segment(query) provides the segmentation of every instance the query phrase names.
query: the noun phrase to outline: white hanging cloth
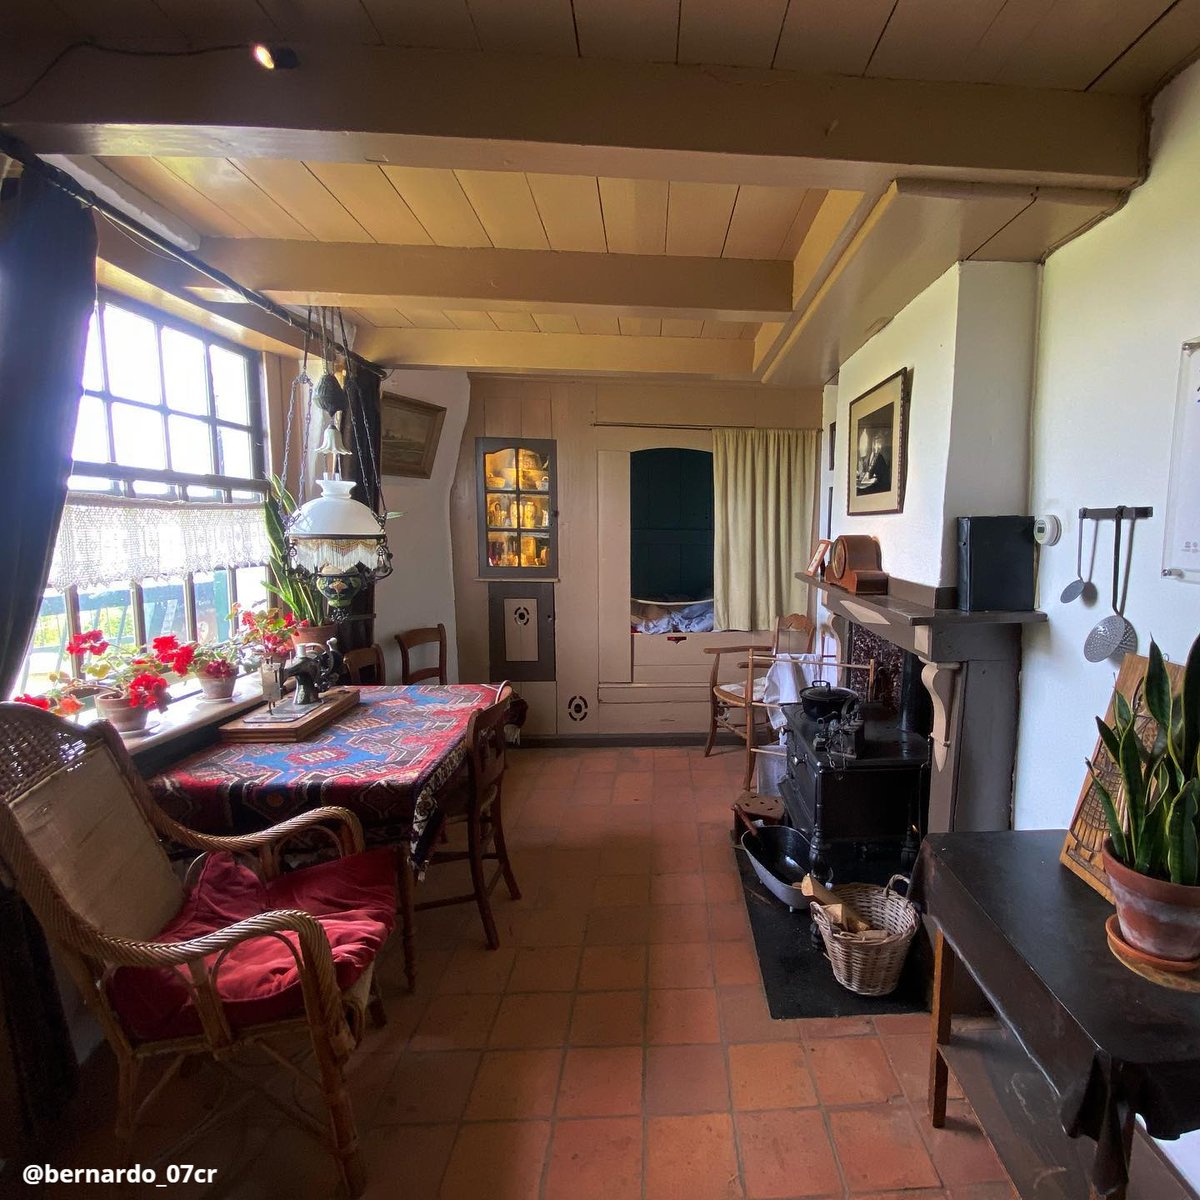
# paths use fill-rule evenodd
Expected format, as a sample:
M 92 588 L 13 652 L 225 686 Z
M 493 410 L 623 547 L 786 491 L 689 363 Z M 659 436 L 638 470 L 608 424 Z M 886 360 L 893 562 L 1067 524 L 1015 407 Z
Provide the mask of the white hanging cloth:
M 160 501 L 71 493 L 65 505 L 47 587 L 60 590 L 71 585 L 84 588 L 151 578 L 179 577 L 188 572 L 202 572 L 261 564 L 269 560 L 270 548 L 262 502 L 196 502 Z
M 774 655 L 774 660 L 766 673 L 762 699 L 764 703 L 771 706 L 768 711 L 771 726 L 778 732 L 786 726 L 786 719 L 780 705 L 800 703 L 800 691 L 819 681 L 828 679 L 829 674 L 833 675 L 832 684 L 837 682 L 837 664 L 810 653 L 782 654 Z

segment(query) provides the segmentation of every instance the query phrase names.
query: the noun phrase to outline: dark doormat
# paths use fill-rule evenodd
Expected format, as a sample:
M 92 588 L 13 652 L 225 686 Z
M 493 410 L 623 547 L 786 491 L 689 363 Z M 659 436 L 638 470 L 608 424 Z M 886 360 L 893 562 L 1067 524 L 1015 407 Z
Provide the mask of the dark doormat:
M 927 1011 L 925 976 L 916 947 L 908 957 L 898 988 L 890 996 L 870 997 L 855 994 L 840 986 L 822 949 L 814 948 L 810 936 L 812 922 L 806 910 L 790 911 L 761 885 L 744 851 L 738 845 L 730 850 L 736 857 L 770 1014 L 773 1019 L 862 1016 Z M 891 872 L 867 861 L 855 877 L 861 881 L 885 883 Z

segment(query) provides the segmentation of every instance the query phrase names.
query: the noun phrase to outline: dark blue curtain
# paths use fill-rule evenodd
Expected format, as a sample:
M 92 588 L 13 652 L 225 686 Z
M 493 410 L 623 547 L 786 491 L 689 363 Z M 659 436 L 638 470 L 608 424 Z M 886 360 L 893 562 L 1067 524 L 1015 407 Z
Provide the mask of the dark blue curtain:
M 6 698 L 13 689 L 35 625 L 65 498 L 88 325 L 95 301 L 96 232 L 91 211 L 37 175 L 27 172 L 0 192 L 0 420 L 3 424 L 3 473 L 9 501 L 0 534 L 0 695 Z M 76 1066 L 44 939 L 29 910 L 17 895 L 0 884 L 0 1156 L 14 1156 L 35 1144 L 74 1088 Z

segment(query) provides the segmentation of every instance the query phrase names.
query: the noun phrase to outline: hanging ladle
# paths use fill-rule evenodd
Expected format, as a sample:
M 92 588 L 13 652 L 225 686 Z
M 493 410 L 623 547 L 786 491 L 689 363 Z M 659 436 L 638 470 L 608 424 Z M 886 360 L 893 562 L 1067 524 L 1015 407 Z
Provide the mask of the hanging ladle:
M 1085 658 L 1090 662 L 1097 663 L 1121 653 L 1136 650 L 1137 636 L 1134 627 L 1123 615 L 1118 605 L 1121 556 L 1121 532 L 1125 511 L 1124 507 L 1118 507 L 1115 511 L 1114 557 L 1112 603 L 1113 613 L 1100 621 L 1087 636 L 1084 648 Z
M 1063 604 L 1070 603 L 1078 599 L 1083 593 L 1087 585 L 1082 576 L 1082 562 L 1083 528 L 1084 518 L 1080 517 L 1078 523 L 1077 560 L 1077 569 L 1076 578 L 1065 586 L 1061 594 L 1060 599 Z

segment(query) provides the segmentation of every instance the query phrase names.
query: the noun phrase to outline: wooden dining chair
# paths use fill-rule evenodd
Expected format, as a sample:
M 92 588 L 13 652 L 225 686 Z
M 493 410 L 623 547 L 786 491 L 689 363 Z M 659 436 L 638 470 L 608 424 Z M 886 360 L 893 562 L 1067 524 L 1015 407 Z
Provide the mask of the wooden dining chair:
M 407 685 L 434 678 L 442 685 L 447 684 L 447 640 L 445 626 L 440 623 L 434 627 L 426 627 L 409 630 L 394 636 L 401 652 L 402 670 L 402 684 Z M 411 665 L 411 651 L 419 646 L 436 643 L 439 647 L 437 666 L 413 669 Z
M 343 664 L 352 684 L 362 686 L 386 684 L 386 672 L 382 648 L 374 643 L 367 647 L 348 651 L 343 656 Z
M 342 1067 L 362 1036 L 366 1015 L 382 1025 L 383 1013 L 374 982 L 374 963 L 396 920 L 395 853 L 386 849 L 363 853 L 362 825 L 346 808 L 320 807 L 255 834 L 205 836 L 176 823 L 155 803 L 115 731 L 104 721 L 82 728 L 22 703 L 0 703 L 0 860 L 7 867 L 108 1040 L 118 1064 L 116 1134 L 127 1156 L 138 1121 L 155 1106 L 162 1088 L 193 1056 L 206 1054 L 244 1086 L 260 1087 L 240 1066 L 261 1063 L 263 1054 L 320 1091 L 328 1124 L 262 1086 L 261 1091 L 332 1152 L 351 1198 L 363 1192 L 366 1178 Z M 305 869 L 283 871 L 282 848 L 301 835 L 305 848 L 325 842 L 338 857 Z M 200 852 L 185 888 L 168 858 L 163 842 Z M 303 1057 L 274 1048 L 286 1038 L 306 1037 L 317 1066 L 314 1080 Z M 151 1058 L 166 1064 L 149 1088 L 139 1084 Z M 252 871 L 235 854 L 255 862 Z
M 752 667 L 747 671 L 751 681 L 749 692 L 745 681 L 720 682 L 721 656 L 731 654 L 767 655 L 772 658 L 786 654 L 812 654 L 816 625 L 806 614 L 791 614 L 778 618 L 771 644 L 752 644 L 706 648 L 705 653 L 712 655 L 714 660 L 710 674 L 710 722 L 704 754 L 709 756 L 715 744 L 718 727 L 734 734 L 744 741 L 746 762 L 742 789 L 749 790 L 754 770 L 753 748 L 757 734 L 758 713 L 764 711 L 753 704 L 762 700 L 766 683 L 766 667 Z M 740 711 L 743 721 L 735 724 L 731 718 Z
M 460 778 L 460 786 L 441 802 L 449 825 L 466 823 L 467 850 L 437 850 L 428 858 L 428 865 L 465 861 L 469 863 L 473 889 L 470 893 L 416 904 L 418 910 L 474 901 L 478 906 L 489 948 L 498 949 L 500 943 L 490 903 L 491 894 L 502 876 L 513 901 L 522 897 L 508 855 L 502 822 L 502 789 L 507 747 L 505 730 L 510 701 L 507 697 L 490 707 L 473 712 L 466 731 L 467 770 Z M 489 881 L 486 875 L 485 862 L 496 862 L 499 866 Z

